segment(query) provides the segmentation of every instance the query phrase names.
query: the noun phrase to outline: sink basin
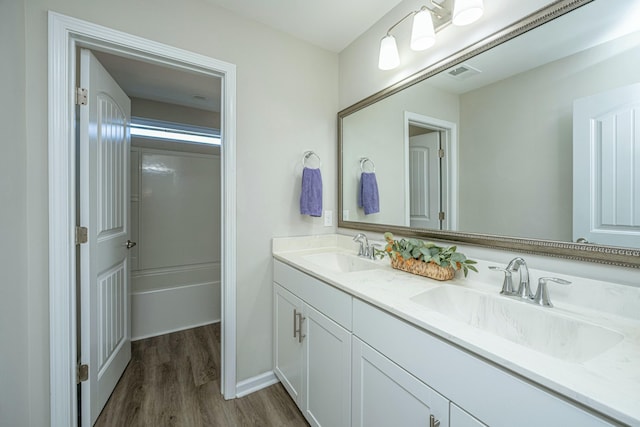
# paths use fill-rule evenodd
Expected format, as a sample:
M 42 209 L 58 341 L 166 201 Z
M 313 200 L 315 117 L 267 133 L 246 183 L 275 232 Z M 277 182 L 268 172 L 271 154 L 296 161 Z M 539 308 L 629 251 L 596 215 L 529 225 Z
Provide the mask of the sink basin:
M 613 330 L 556 313 L 551 309 L 540 307 L 497 295 L 492 295 L 468 289 L 451 286 L 442 286 L 411 297 L 414 302 L 439 313 L 455 321 L 464 323 L 470 326 L 565 361 L 579 363 L 587 361 L 614 346 L 623 339 L 623 335 Z
M 327 253 L 322 253 L 307 255 L 303 257 L 306 260 L 318 265 L 319 267 L 337 272 L 352 272 L 375 269 L 380 268 L 375 262 L 352 255 L 348 254 L 331 252 L 325 252 Z

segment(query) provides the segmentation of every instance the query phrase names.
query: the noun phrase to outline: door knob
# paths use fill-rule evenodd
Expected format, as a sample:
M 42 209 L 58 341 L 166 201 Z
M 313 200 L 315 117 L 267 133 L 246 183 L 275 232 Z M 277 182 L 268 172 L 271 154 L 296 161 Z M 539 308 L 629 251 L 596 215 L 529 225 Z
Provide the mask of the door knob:
M 129 249 L 130 249 L 137 245 L 137 243 L 130 240 L 127 240 L 126 244 L 126 248 Z

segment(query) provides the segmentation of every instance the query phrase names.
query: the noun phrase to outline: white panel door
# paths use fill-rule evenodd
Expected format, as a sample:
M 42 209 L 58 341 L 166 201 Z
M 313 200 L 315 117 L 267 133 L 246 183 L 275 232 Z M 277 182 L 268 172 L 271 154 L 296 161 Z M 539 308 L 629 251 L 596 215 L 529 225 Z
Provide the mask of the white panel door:
M 574 190 L 573 239 L 583 238 L 592 243 L 629 247 L 640 247 L 640 84 L 635 84 L 580 99 L 574 102 L 573 145 Z
M 389 426 L 418 427 L 429 426 L 431 415 L 443 427 L 449 426 L 449 401 L 409 373 L 375 350 L 354 336 L 352 348 L 353 354 L 353 390 L 352 427 L 385 427 Z
M 411 227 L 435 229 L 441 229 L 441 222 L 439 218 L 440 206 L 440 159 L 439 155 L 440 143 L 440 132 L 432 132 L 427 134 L 419 135 L 410 138 L 409 147 L 410 224 Z
M 303 401 L 302 410 L 306 418 L 313 427 L 345 427 L 350 426 L 351 412 L 351 333 L 306 303 L 304 307 L 303 335 L 304 351 Z
M 88 90 L 88 105 L 80 106 L 80 224 L 88 228 L 88 243 L 81 245 L 80 263 L 81 271 L 81 362 L 89 365 L 89 380 L 82 383 L 82 400 L 81 413 L 83 426 L 93 425 L 131 358 L 130 327 L 129 272 L 127 243 L 129 236 L 129 164 L 130 142 L 128 127 L 130 116 L 130 101 L 89 50 L 82 49 L 81 54 L 80 85 Z

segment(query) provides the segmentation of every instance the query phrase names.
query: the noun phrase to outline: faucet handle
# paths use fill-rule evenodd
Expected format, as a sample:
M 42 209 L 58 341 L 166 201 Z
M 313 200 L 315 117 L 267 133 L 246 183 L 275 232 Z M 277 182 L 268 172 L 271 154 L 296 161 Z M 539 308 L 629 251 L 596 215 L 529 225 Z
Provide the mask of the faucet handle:
M 515 291 L 513 288 L 512 274 L 512 270 L 495 266 L 489 266 L 489 270 L 500 271 L 505 273 L 502 289 L 500 294 L 507 295 L 514 295 Z
M 375 243 L 371 243 L 369 247 L 369 258 L 373 260 L 377 259 L 376 258 L 376 248 L 382 248 L 382 245 Z
M 547 282 L 553 282 L 565 285 L 571 284 L 571 282 L 563 279 L 552 277 L 543 277 L 538 280 L 538 285 L 536 293 L 532 300 L 536 304 L 547 307 L 554 307 L 550 300 L 548 291 Z

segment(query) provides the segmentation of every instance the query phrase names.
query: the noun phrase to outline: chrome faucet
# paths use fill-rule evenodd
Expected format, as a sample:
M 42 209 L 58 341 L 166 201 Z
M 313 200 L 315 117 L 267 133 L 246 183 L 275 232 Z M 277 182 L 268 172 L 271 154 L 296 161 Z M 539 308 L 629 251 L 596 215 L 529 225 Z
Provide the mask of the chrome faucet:
M 359 233 L 354 236 L 353 241 L 357 242 L 361 245 L 359 247 L 358 256 L 359 256 L 371 259 L 375 259 L 375 247 L 380 245 L 373 244 L 369 244 L 367 236 L 363 233 Z
M 504 272 L 505 276 L 500 294 L 507 296 L 514 296 L 534 304 L 546 307 L 554 307 L 550 300 L 547 285 L 549 281 L 566 285 L 572 283 L 566 280 L 552 277 L 544 277 L 539 279 L 537 289 L 535 295 L 532 295 L 529 278 L 529 272 L 525 260 L 519 256 L 510 261 L 506 268 L 491 266 L 488 269 Z M 513 290 L 512 272 L 520 272 L 520 282 L 517 290 Z
M 507 270 L 513 272 L 520 272 L 520 279 L 518 287 L 516 291 L 515 290 L 515 295 L 525 299 L 530 299 L 534 297 L 531 291 L 529 279 L 529 273 L 527 265 L 524 259 L 520 257 L 517 257 L 511 260 L 507 266 Z
M 360 243 L 359 247 L 358 256 L 362 256 L 367 257 L 369 256 L 369 245 L 367 236 L 363 233 L 359 233 L 354 236 L 353 241 Z

